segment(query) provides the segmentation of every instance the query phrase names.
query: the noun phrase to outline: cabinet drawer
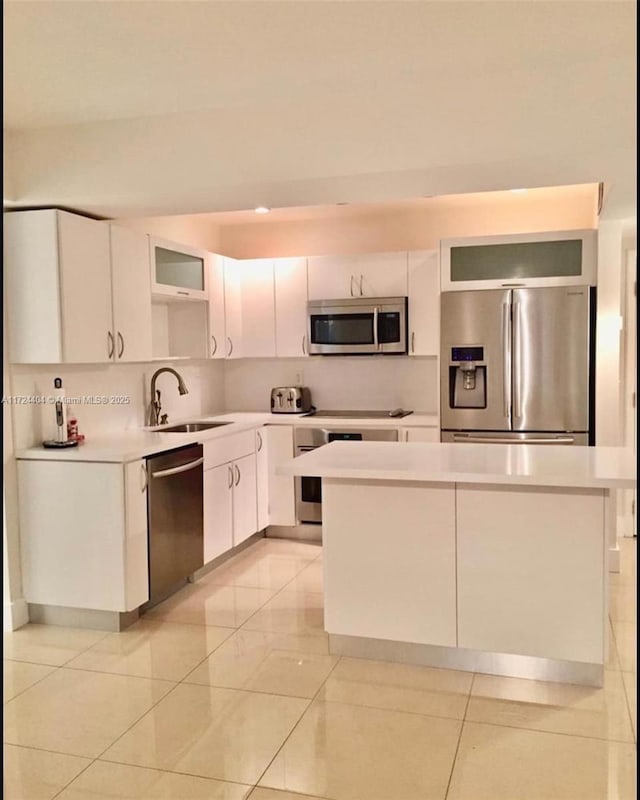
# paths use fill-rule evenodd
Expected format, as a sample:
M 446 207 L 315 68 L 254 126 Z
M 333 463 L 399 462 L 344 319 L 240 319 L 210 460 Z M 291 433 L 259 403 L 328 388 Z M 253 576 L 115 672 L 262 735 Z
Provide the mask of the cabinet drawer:
M 206 470 L 253 453 L 255 452 L 255 430 L 250 430 L 236 434 L 209 442 L 203 443 L 204 457 L 204 469 Z

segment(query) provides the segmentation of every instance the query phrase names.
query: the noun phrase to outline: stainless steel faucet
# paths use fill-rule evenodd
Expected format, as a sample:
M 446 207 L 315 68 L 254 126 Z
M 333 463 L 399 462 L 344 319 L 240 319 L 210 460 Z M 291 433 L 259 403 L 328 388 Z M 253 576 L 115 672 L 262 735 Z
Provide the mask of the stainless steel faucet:
M 149 420 L 148 425 L 155 426 L 161 423 L 164 424 L 168 422 L 168 415 L 165 414 L 161 415 L 161 392 L 156 389 L 156 381 L 159 375 L 164 372 L 168 372 L 174 375 L 178 382 L 178 390 L 180 395 L 186 395 L 188 391 L 183 379 L 175 369 L 167 367 L 162 367 L 153 374 L 151 381 L 151 400 L 149 410 Z

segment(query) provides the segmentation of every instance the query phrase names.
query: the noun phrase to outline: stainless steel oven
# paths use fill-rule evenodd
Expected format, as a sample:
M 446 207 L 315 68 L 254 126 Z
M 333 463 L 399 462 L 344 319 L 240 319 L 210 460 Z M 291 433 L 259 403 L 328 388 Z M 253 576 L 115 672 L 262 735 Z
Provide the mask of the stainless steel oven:
M 398 429 L 335 428 L 306 428 L 300 427 L 295 429 L 295 457 L 337 440 L 348 441 L 398 441 Z M 322 487 L 321 478 L 313 476 L 303 476 L 295 478 L 296 515 L 298 523 L 313 523 L 320 524 L 322 520 Z
M 378 354 L 407 354 L 407 297 L 385 297 L 383 298 L 353 298 L 311 301 L 307 304 L 308 314 L 308 350 L 310 355 L 355 355 Z

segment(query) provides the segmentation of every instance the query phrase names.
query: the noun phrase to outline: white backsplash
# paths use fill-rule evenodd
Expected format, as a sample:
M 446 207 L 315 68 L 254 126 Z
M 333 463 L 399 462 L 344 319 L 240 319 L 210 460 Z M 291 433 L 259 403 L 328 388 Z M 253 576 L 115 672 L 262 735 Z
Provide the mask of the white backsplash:
M 54 392 L 54 378 L 61 376 L 66 397 L 81 399 L 78 403 L 67 403 L 68 416 L 77 417 L 79 429 L 87 438 L 139 428 L 147 424 L 150 384 L 153 373 L 162 366 L 171 366 L 182 376 L 189 392 L 181 397 L 178 392 L 176 378 L 169 373 L 159 376 L 156 386 L 161 391 L 162 413 L 168 413 L 169 421 L 224 409 L 224 363 L 219 361 L 200 361 L 187 364 L 179 361 L 168 361 L 142 364 L 94 365 L 13 365 L 11 395 L 25 397 L 51 396 Z M 55 413 L 53 404 L 14 403 L 12 408 L 14 420 L 14 442 L 16 450 L 35 445 L 51 435 L 54 424 Z M 107 402 L 92 402 L 93 398 L 107 398 Z
M 399 407 L 427 413 L 438 413 L 438 390 L 437 357 L 368 356 L 364 357 L 315 357 L 296 359 L 247 359 L 225 361 L 225 405 L 227 409 L 241 411 L 268 411 L 272 386 L 304 385 L 310 388 L 313 403 L 318 409 L 389 410 Z
M 77 418 L 80 432 L 88 438 L 140 428 L 147 424 L 151 376 L 161 366 L 170 366 L 182 376 L 189 391 L 187 395 L 179 396 L 175 375 L 165 373 L 159 376 L 155 387 L 161 391 L 162 413 L 167 413 L 170 421 L 223 411 L 269 411 L 270 389 L 282 385 L 304 385 L 310 387 L 313 405 L 323 409 L 388 410 L 398 407 L 428 413 L 437 413 L 438 404 L 437 359 L 425 357 L 387 357 L 358 357 L 286 359 L 255 359 L 183 362 L 179 360 L 141 364 L 95 365 L 14 365 L 12 369 L 12 385 L 10 394 L 27 398 L 54 395 L 54 378 L 61 376 L 66 397 L 81 399 L 79 403 L 67 403 L 68 416 Z M 15 450 L 39 444 L 43 439 L 53 438 L 55 427 L 55 411 L 52 403 L 16 403 L 12 405 Z M 108 402 L 90 401 L 104 396 Z

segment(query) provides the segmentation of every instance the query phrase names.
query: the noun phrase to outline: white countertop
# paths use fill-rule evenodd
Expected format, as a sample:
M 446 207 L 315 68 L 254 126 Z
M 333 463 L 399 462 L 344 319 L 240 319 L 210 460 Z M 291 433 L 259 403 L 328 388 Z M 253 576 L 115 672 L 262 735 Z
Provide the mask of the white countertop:
M 290 414 L 272 414 L 268 412 L 236 412 L 201 415 L 184 420 L 170 421 L 169 426 L 190 421 L 216 421 L 230 423 L 220 427 L 194 433 L 163 433 L 161 428 L 156 429 L 148 428 L 130 430 L 98 437 L 92 436 L 76 447 L 65 449 L 46 449 L 42 445 L 16 452 L 16 458 L 26 460 L 38 460 L 123 463 L 140 459 L 171 449 L 185 446 L 190 444 L 206 442 L 265 425 L 288 425 L 325 428 L 329 426 L 335 429 L 426 427 L 439 428 L 438 415 L 415 413 L 402 418 L 364 418 L 352 419 L 306 416 Z
M 550 445 L 504 445 L 500 444 L 357 442 L 337 441 L 304 454 L 281 465 L 276 471 L 280 474 L 342 479 L 533 485 L 584 488 L 632 488 L 636 486 L 636 462 L 632 450 L 623 448 Z

